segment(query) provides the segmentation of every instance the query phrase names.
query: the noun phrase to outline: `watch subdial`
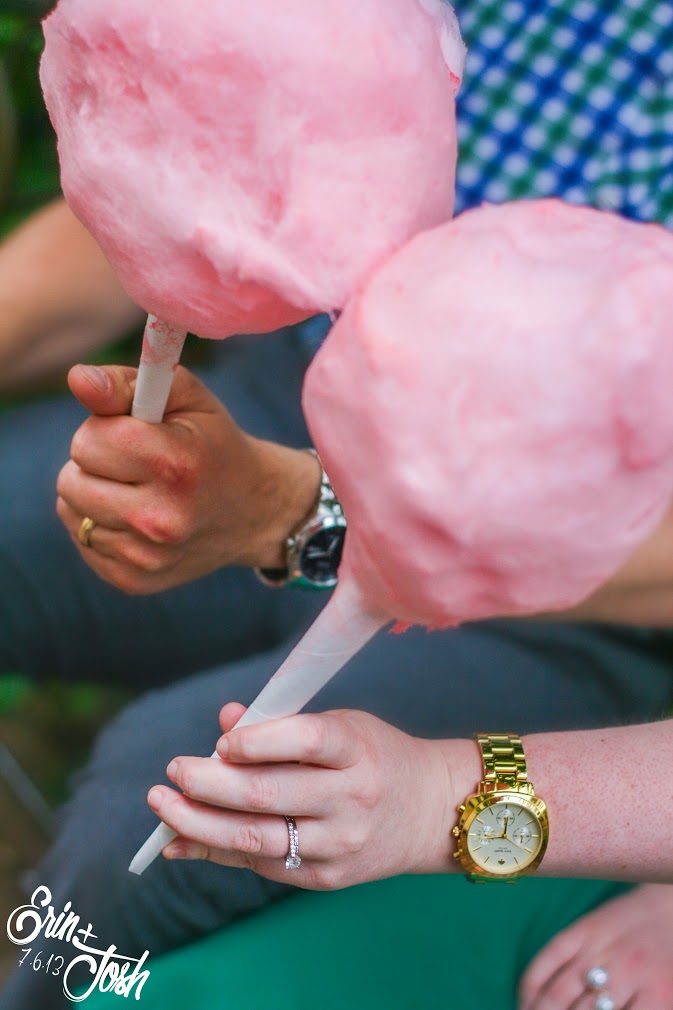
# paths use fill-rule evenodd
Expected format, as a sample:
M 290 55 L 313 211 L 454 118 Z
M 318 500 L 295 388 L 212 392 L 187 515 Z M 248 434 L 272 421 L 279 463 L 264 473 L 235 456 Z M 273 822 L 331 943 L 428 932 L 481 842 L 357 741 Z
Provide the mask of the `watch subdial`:
M 505 824 L 509 828 L 513 822 L 515 814 L 509 807 L 503 809 L 498 811 L 496 817 L 496 821 L 501 831 L 505 831 Z
M 523 848 L 528 847 L 532 837 L 531 829 L 526 825 L 519 827 L 515 828 L 511 835 L 512 840 L 518 845 Z
M 475 847 L 477 846 L 486 845 L 498 837 L 494 828 L 490 825 L 479 825 L 470 832 L 470 837 Z

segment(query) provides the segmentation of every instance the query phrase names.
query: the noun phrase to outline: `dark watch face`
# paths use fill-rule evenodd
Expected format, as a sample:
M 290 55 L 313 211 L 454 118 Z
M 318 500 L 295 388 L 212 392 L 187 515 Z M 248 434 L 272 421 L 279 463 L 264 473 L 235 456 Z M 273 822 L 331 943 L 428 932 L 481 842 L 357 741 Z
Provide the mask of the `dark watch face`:
M 346 531 L 344 527 L 336 526 L 322 529 L 313 534 L 304 546 L 301 555 L 301 569 L 303 577 L 313 583 L 323 586 L 336 583 L 338 567 L 340 563 Z

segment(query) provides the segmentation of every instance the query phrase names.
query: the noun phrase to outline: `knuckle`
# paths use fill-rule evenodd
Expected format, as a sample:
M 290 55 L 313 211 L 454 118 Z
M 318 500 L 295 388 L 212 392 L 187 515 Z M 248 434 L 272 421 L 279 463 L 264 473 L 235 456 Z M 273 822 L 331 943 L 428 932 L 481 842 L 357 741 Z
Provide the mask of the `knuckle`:
M 355 806 L 369 812 L 373 811 L 377 807 L 381 800 L 383 791 L 383 783 L 379 773 L 371 772 L 370 774 L 359 779 L 353 782 L 349 791 L 350 799 Z
M 59 518 L 63 521 L 66 519 L 69 507 L 59 492 L 56 501 L 56 513 Z
M 190 796 L 194 796 L 197 785 L 193 771 L 187 764 L 181 762 L 175 780 L 182 792 Z
M 338 890 L 344 886 L 343 872 L 337 865 L 329 863 L 319 866 L 314 871 L 314 876 L 312 885 L 317 890 L 323 890 L 327 891 Z
M 276 781 L 270 774 L 259 773 L 252 776 L 247 786 L 246 805 L 249 809 L 259 812 L 268 812 L 274 809 L 278 795 L 278 786 Z
M 65 498 L 68 492 L 69 480 L 69 470 L 72 464 L 67 462 L 62 468 L 57 478 L 56 485 L 56 492 L 58 496 Z
M 129 596 L 141 595 L 143 591 L 136 572 L 120 567 L 106 575 L 106 580 L 113 586 L 120 591 Z
M 164 513 L 153 511 L 148 513 L 134 515 L 132 523 L 133 528 L 146 539 L 158 545 L 176 546 L 187 540 L 188 530 L 188 525 L 183 517 L 176 512 Z
M 256 757 L 254 745 L 245 730 L 240 730 L 229 734 L 229 746 L 228 757 L 232 760 L 238 760 L 243 762 L 254 761 Z
M 255 823 L 241 824 L 234 834 L 232 841 L 233 848 L 244 855 L 251 856 L 259 855 L 263 849 L 263 834 L 261 828 Z
M 169 795 L 165 796 L 162 805 L 162 817 L 166 823 L 170 825 L 178 834 L 182 834 L 185 826 L 185 811 L 184 802 L 180 794 L 172 791 Z
M 360 826 L 356 827 L 352 826 L 341 835 L 340 846 L 340 852 L 344 855 L 353 856 L 361 852 L 364 847 L 367 837 L 367 832 Z
M 71 441 L 70 452 L 71 459 L 79 465 L 85 454 L 90 440 L 89 441 L 87 422 L 85 422 L 74 434 Z
M 327 744 L 329 734 L 327 719 L 322 716 L 315 716 L 306 724 L 304 746 L 305 757 L 311 760 L 318 760 L 324 752 Z
M 154 476 L 163 484 L 175 490 L 191 490 L 196 486 L 199 474 L 199 464 L 195 454 L 189 454 L 185 452 L 175 451 L 169 454 L 164 452 L 158 453 L 150 460 L 150 469 Z
M 142 545 L 128 545 L 124 552 L 124 558 L 127 564 L 133 568 L 136 572 L 148 575 L 152 575 L 157 574 L 163 570 L 164 566 L 164 562 L 163 558 L 156 550 L 150 549 Z

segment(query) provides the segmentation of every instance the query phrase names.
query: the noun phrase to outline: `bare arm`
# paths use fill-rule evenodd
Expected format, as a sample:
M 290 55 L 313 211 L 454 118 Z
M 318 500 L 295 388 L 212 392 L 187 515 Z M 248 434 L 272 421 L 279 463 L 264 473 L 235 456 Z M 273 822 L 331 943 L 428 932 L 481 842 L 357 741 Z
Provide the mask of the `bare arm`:
M 673 719 L 656 723 L 594 730 L 534 734 L 523 738 L 529 772 L 536 791 L 547 803 L 550 813 L 550 841 L 538 875 L 673 883 L 673 788 L 670 777 L 673 766 Z M 436 745 L 444 754 L 445 765 L 452 788 L 445 829 L 454 821 L 456 807 L 483 777 L 478 749 L 472 741 L 445 741 Z
M 119 337 L 135 322 L 141 319 L 141 312 L 127 297 L 96 243 L 61 200 L 51 204 L 34 215 L 0 245 L 0 391 L 8 391 L 42 377 L 55 369 L 67 366 L 93 350 Z
M 673 628 L 673 505 L 656 530 L 635 552 L 616 574 L 595 593 L 576 607 L 561 614 L 541 615 L 543 619 L 593 621 L 644 626 L 655 628 Z
M 302 887 L 337 888 L 400 873 L 462 873 L 453 856 L 456 809 L 475 789 L 484 775 L 479 750 L 473 740 L 427 740 L 411 737 L 367 713 L 347 711 L 300 715 L 232 730 L 243 709 L 232 703 L 221 712 L 222 737 L 217 748 L 221 760 L 180 756 L 167 773 L 185 796 L 160 785 L 152 790 L 149 804 L 181 837 L 165 851 L 174 858 L 207 858 L 226 865 L 245 866 L 273 879 L 287 879 L 282 857 L 287 851 L 287 835 L 282 815 L 291 808 L 302 823 L 302 867 L 292 881 Z M 538 875 L 673 883 L 673 786 L 673 720 L 614 729 L 536 734 L 524 738 L 528 770 L 537 794 L 546 801 L 550 819 L 550 841 Z

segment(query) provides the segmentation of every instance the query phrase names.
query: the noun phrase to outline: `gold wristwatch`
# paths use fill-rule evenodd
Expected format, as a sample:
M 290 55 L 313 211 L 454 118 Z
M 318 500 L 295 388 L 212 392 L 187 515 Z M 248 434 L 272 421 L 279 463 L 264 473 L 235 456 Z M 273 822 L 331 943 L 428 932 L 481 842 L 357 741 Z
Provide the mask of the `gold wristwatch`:
M 484 775 L 477 792 L 471 795 L 457 808 L 461 818 L 452 831 L 458 845 L 453 857 L 460 861 L 469 880 L 476 882 L 512 882 L 536 869 L 540 864 L 547 846 L 549 834 L 548 812 L 544 801 L 535 795 L 534 788 L 528 779 L 525 755 L 520 737 L 513 734 L 476 734 L 484 765 Z

